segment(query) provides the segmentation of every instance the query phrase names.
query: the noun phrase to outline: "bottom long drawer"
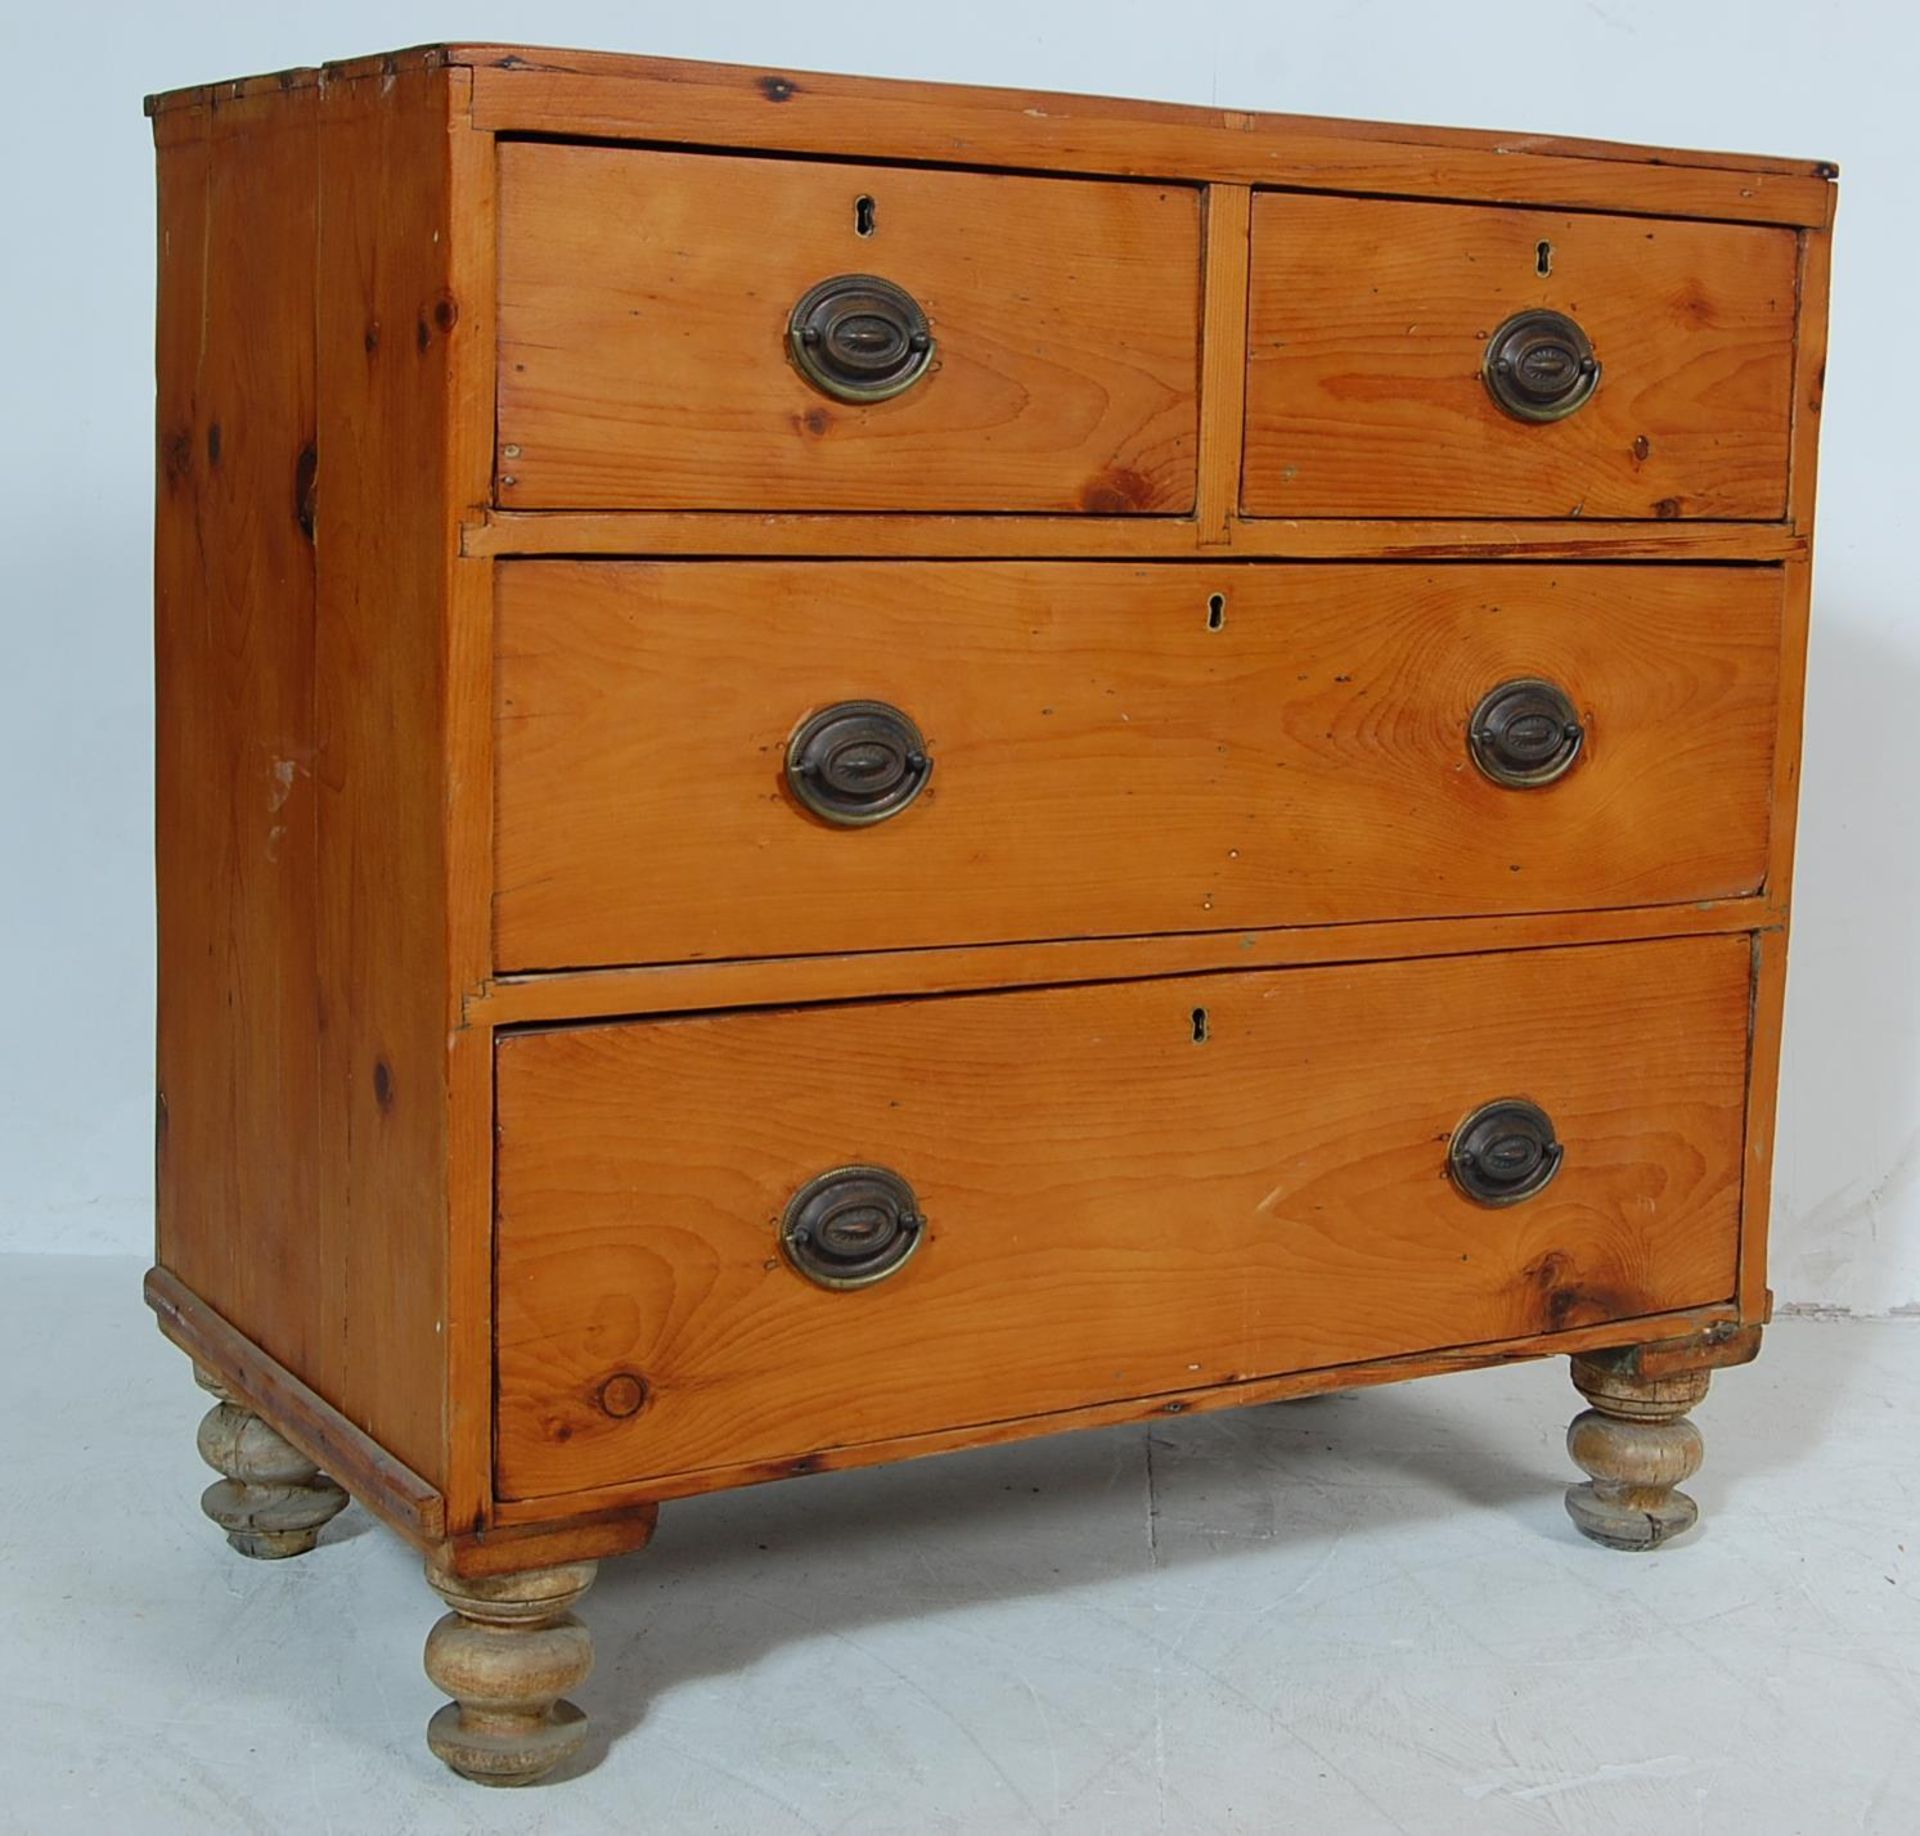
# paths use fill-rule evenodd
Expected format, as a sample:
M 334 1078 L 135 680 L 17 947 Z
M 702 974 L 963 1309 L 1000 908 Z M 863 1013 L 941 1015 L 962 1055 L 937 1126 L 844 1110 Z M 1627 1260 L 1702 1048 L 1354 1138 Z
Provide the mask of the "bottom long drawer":
M 1745 937 L 1710 938 L 578 1026 L 502 1037 L 498 1050 L 497 1484 L 501 1497 L 536 1499 L 1246 1378 L 1528 1335 L 1726 1300 L 1735 1288 L 1751 952 Z

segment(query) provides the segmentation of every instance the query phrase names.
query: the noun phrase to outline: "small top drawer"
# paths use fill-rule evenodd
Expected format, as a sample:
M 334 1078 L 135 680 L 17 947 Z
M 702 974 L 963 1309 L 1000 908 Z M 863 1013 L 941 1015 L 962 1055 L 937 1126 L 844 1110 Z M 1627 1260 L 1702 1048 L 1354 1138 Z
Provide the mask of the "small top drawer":
M 1790 229 L 1338 197 L 1266 194 L 1254 200 L 1243 509 L 1252 516 L 1779 519 L 1786 510 L 1798 239 Z
M 506 507 L 1186 513 L 1195 503 L 1200 207 L 1195 188 L 548 144 L 501 145 L 497 498 Z

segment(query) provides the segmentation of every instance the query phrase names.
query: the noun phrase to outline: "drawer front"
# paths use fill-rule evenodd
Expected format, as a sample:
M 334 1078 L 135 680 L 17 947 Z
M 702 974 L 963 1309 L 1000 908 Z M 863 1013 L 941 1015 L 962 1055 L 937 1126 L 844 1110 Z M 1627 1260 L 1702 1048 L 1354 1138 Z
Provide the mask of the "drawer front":
M 1746 937 L 1714 938 L 581 1027 L 505 1037 L 498 1046 L 498 1483 L 503 1497 L 533 1497 L 802 1458 L 817 1451 L 1301 1369 L 1536 1334 L 1728 1299 L 1735 1282 L 1750 952 Z M 800 1273 L 780 1246 L 789 1201 L 824 1172 L 851 1164 L 883 1168 L 905 1181 L 922 1222 L 907 1260 L 865 1288 L 828 1288 Z M 1470 1200 L 1447 1170 L 1457 1131 L 1481 1105 L 1520 1097 L 1544 1111 L 1562 1157 L 1545 1189 L 1507 1206 Z
M 1659 566 L 1212 566 L 1033 563 L 525 563 L 499 568 L 496 956 L 503 969 L 526 969 L 1660 903 L 1748 893 L 1763 879 L 1768 836 L 1782 587 L 1773 570 Z M 919 794 L 816 815 L 794 737 L 850 704 L 878 704 L 906 718 L 892 782 L 904 794 L 918 782 L 899 766 L 917 740 L 928 765 Z M 1490 693 L 1515 680 L 1558 684 L 1581 732 L 1569 770 L 1549 783 L 1505 783 L 1476 763 L 1470 724 Z
M 1785 514 L 1797 254 L 1792 230 L 1451 205 L 1269 194 L 1254 201 L 1243 507 L 1254 516 L 1544 517 L 1777 519 Z M 1497 344 L 1520 408 L 1565 418 L 1530 421 L 1502 406 L 1482 369 L 1504 326 L 1541 311 L 1574 321 L 1588 347 L 1565 343 L 1565 327 L 1526 321 Z M 1598 380 L 1585 400 L 1573 353 L 1592 356 Z
M 1200 270 L 1198 193 L 1193 187 L 1055 179 L 511 142 L 500 147 L 500 270 L 497 499 L 505 506 L 1184 513 L 1194 504 Z M 923 373 L 885 400 L 843 400 L 803 376 L 788 336 L 794 308 L 822 282 L 875 275 L 909 297 L 827 293 L 798 328 L 829 383 L 892 388 L 913 372 L 917 306 L 932 355 Z

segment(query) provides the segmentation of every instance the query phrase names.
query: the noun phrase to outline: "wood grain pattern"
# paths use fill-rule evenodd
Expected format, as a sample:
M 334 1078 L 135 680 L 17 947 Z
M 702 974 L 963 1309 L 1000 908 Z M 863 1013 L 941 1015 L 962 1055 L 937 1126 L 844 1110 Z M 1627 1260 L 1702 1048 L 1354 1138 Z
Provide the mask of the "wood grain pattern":
M 612 1535 L 635 1514 L 652 1511 L 665 1501 L 732 1488 L 1009 1443 L 1034 1437 L 1187 1414 L 1259 1406 L 1334 1392 L 1538 1360 L 1637 1341 L 1700 1333 L 1733 1320 L 1735 1308 L 1727 1303 L 1350 1365 L 1332 1365 L 1239 1382 L 1106 1401 L 1037 1418 L 1021 1417 L 814 1451 L 794 1459 L 739 1463 L 641 1482 L 619 1481 L 567 1496 L 563 1508 L 578 1515 L 559 1519 L 554 1499 L 495 1500 L 493 1529 L 472 1545 L 459 1545 L 466 1559 L 494 1561 L 512 1536 L 539 1537 L 555 1561 L 615 1552 L 593 1546 L 597 1537 Z
M 1145 559 L 1218 558 L 1222 549 L 1189 518 L 993 517 L 902 512 L 883 516 L 701 512 L 579 511 L 495 511 L 463 528 L 463 553 L 475 557 L 595 554 L 708 557 L 761 554 L 806 557 Z M 1284 559 L 1557 559 L 1776 562 L 1805 554 L 1807 535 L 1790 524 L 1531 519 L 1512 521 L 1239 518 L 1227 518 L 1225 546 L 1237 557 Z
M 1656 1382 L 1694 1372 L 1732 1368 L 1752 1362 L 1760 1353 L 1764 1328 L 1758 1323 L 1740 1325 L 1720 1323 L 1691 1336 L 1644 1341 L 1607 1350 L 1606 1362 L 1630 1377 Z
M 218 1398 L 196 1431 L 197 1451 L 220 1478 L 202 1493 L 201 1511 L 225 1533 L 229 1546 L 238 1554 L 253 1560 L 287 1560 L 312 1552 L 322 1530 L 349 1502 L 345 1489 L 255 1412 L 231 1396 L 217 1378 L 197 1368 L 196 1380 Z
M 1818 450 L 1827 363 L 1831 237 L 1825 232 L 1808 232 L 1802 239 L 1798 293 L 1800 301 L 1794 371 L 1794 406 L 1790 510 L 1798 526 L 1808 531 L 1808 543 L 1783 570 L 1783 630 L 1775 796 L 1776 820 L 1769 881 L 1784 911 L 1790 893 L 1796 836 L 1812 582 L 1812 532 L 1817 490 Z
M 1200 449 L 1198 499 L 1194 521 L 1199 546 L 1203 549 L 1229 546 L 1239 498 L 1244 412 L 1251 192 L 1245 187 L 1213 185 L 1206 192 Z
M 495 1026 L 812 1002 L 872 996 L 944 993 L 1161 977 L 1244 969 L 1376 961 L 1757 930 L 1774 923 L 1770 901 L 1760 895 L 1662 906 L 1488 918 L 1428 919 L 844 954 L 530 973 L 497 977 L 468 1003 L 469 1021 Z
M 320 611 L 316 679 L 319 730 L 322 1206 L 332 1237 L 309 1304 L 328 1325 L 332 1349 L 322 1393 L 437 1487 L 450 1485 L 448 1332 L 453 1219 L 450 1093 L 463 987 L 456 970 L 456 892 L 469 885 L 450 838 L 459 823 L 449 700 L 475 685 L 456 682 L 452 664 L 459 514 L 476 477 L 463 475 L 461 410 L 486 401 L 461 382 L 462 366 L 488 358 L 485 310 L 466 320 L 454 247 L 453 135 L 460 127 L 449 73 L 431 72 L 324 86 L 320 203 Z
M 1797 243 L 1788 230 L 1270 194 L 1255 198 L 1244 507 L 1251 515 L 1778 518 L 1786 511 Z M 1599 389 L 1569 418 L 1544 426 L 1513 420 L 1494 403 L 1479 374 L 1487 339 L 1510 314 L 1537 306 L 1567 312 L 1583 326 L 1603 367 Z M 1537 273 L 1544 242 L 1552 273 Z
M 207 85 L 180 88 L 146 97 L 146 113 L 153 115 L 258 88 L 280 90 L 414 69 L 477 67 L 499 74 L 615 76 L 635 83 L 736 91 L 753 82 L 762 102 L 791 103 L 795 95 L 774 93 L 784 79 L 795 92 L 803 78 L 808 99 L 836 92 L 847 95 L 944 98 L 957 107 L 1018 113 L 1029 119 L 1046 119 L 1043 103 L 1127 123 L 1230 127 L 1235 132 L 1274 135 L 1300 128 L 1348 139 L 1527 155 L 1831 179 L 1838 171 L 1831 161 L 1732 152 L 1658 147 L 1581 137 L 1261 113 L 1086 95 L 1056 95 L 997 87 L 929 84 L 649 57 L 624 53 L 516 45 L 460 43 L 424 45 Z
M 206 87 L 154 103 L 161 172 L 156 621 L 161 1093 L 155 1305 L 170 1336 L 454 1575 L 497 1576 L 637 1547 L 661 1497 L 1064 1428 L 1704 1331 L 1762 1318 L 1834 187 L 1823 164 L 457 45 Z M 835 1127 L 861 1136 L 832 1150 L 925 1158 L 936 1238 L 904 1278 L 870 1297 L 821 1295 L 749 1252 Z M 935 791 L 897 825 L 852 838 L 817 829 L 779 802 L 776 755 L 803 702 L 878 691 L 913 708 L 934 737 Z M 1450 1190 L 1415 1170 L 1490 1066 L 1545 1090 L 1570 1036 L 1567 1105 L 1592 1172 L 1440 1249 Z M 943 367 L 920 397 L 844 412 L 797 381 L 778 335 L 802 285 L 856 267 L 897 274 L 934 310 Z M 1485 786 L 1458 753 L 1468 676 L 1525 652 L 1528 668 L 1581 675 L 1593 753 L 1543 797 Z M 1574 311 L 1608 365 L 1596 403 L 1557 429 L 1506 423 L 1478 383 L 1479 338 L 1518 304 Z M 626 1334 L 666 1381 L 633 1423 L 580 1425 L 584 1372 Z M 507 1074 L 502 1473 L 494 1493 L 493 1110 L 496 1044 Z M 687 1017 L 526 1035 L 498 1028 L 646 1013 Z M 1284 1275 L 1297 1308 L 1263 1302 L 1247 1271 Z M 650 145 L 504 145 L 495 131 Z M 828 1306 L 882 1323 L 850 1341 Z
M 592 1639 L 585 1626 L 571 1611 L 595 1579 L 595 1563 L 587 1561 L 490 1577 L 462 1578 L 428 1563 L 427 1580 L 451 1609 L 428 1633 L 423 1666 L 430 1681 L 452 1698 L 434 1714 L 427 1727 L 427 1746 L 457 1774 L 482 1785 L 512 1787 L 534 1783 L 580 1752 L 588 1733 L 585 1713 L 562 1695 L 585 1681 L 593 1669 Z
M 1787 939 L 1798 818 L 1806 673 L 1812 596 L 1811 548 L 1783 569 L 1783 621 L 1772 843 L 1767 892 L 1777 917 L 1777 928 L 1756 942 L 1755 992 L 1740 1290 L 1744 1317 L 1766 1319 L 1771 1305 L 1767 1276 L 1787 966 Z M 1831 238 L 1826 232 L 1807 232 L 1801 248 L 1799 336 L 1796 347 L 1791 511 L 1811 531 L 1815 509 L 1818 445 L 1827 361 Z
M 1745 939 L 1705 940 L 565 1029 L 500 1042 L 498 1484 L 508 1498 L 548 1495 L 1216 1382 L 1622 1319 L 1729 1298 L 1734 1280 L 1749 970 Z M 789 1194 L 822 1169 L 856 1159 L 894 1167 L 912 1182 L 929 1219 L 927 1242 L 899 1275 L 851 1295 L 811 1287 L 776 1253 L 774 1225 Z M 1490 1211 L 1461 1199 L 1444 1176 L 1447 1137 L 1475 1105 L 1525 1093 L 1552 1114 L 1567 1156 L 1556 1182 L 1529 1203 Z M 645 1379 L 646 1405 L 615 1419 L 595 1399 L 616 1371 Z
M 166 1337 L 219 1380 L 222 1389 L 272 1424 L 279 1433 L 340 1481 L 358 1502 L 419 1548 L 431 1548 L 444 1535 L 446 1522 L 440 1491 L 391 1455 L 292 1372 L 262 1351 L 253 1341 L 167 1270 L 155 1267 L 146 1277 L 144 1295 Z
M 500 146 L 501 257 L 498 499 L 509 506 L 1189 512 L 1194 502 L 1200 268 L 1198 192 L 1185 188 L 509 143 Z M 809 286 L 844 272 L 879 272 L 915 295 L 938 343 L 933 369 L 902 396 L 866 406 L 835 402 L 805 382 L 785 354 L 787 315 Z M 857 233 L 856 199 L 874 200 L 872 235 Z
M 411 1471 L 163 1269 L 155 1268 L 145 1278 L 145 1297 L 163 1334 L 193 1360 L 200 1378 L 257 1413 L 312 1460 L 340 1478 L 354 1499 L 446 1572 L 469 1576 L 508 1574 L 563 1561 L 591 1560 L 644 1548 L 652 1533 L 658 1512 L 646 1501 L 614 1511 L 544 1513 L 540 1522 L 482 1525 L 459 1531 L 449 1529 L 445 1498 L 437 1489 Z M 490 1424 L 491 1347 L 489 1343 L 487 1392 Z
M 1654 1380 L 1635 1377 L 1605 1355 L 1573 1358 L 1570 1369 L 1573 1382 L 1591 1406 L 1575 1418 L 1566 1436 L 1569 1457 L 1590 1477 L 1567 1490 L 1564 1505 L 1581 1534 L 1615 1551 L 1646 1552 L 1689 1530 L 1699 1517 L 1696 1501 L 1675 1487 L 1699 1469 L 1704 1451 L 1702 1437 L 1685 1413 L 1705 1398 L 1711 1379 L 1706 1369 Z
M 174 114 L 225 107 L 234 101 L 292 95 L 366 77 L 394 77 L 471 66 L 479 47 L 423 45 L 315 65 L 305 65 L 182 87 L 145 96 L 144 113 L 155 120 L 156 136 L 168 131 L 164 118 Z M 501 55 L 505 47 L 492 47 L 491 56 Z
M 470 125 L 470 73 L 457 69 L 448 75 L 446 294 L 455 304 L 453 331 L 443 337 L 447 418 L 444 492 L 450 506 L 432 538 L 446 569 L 445 802 L 448 877 L 447 950 L 452 1012 L 448 1015 L 448 1249 L 445 1388 L 448 1448 L 446 1479 L 449 1521 L 458 1530 L 483 1522 L 491 1493 L 492 1246 L 489 1229 L 493 1188 L 493 1074 L 491 1033 L 466 1024 L 466 1002 L 492 971 L 491 889 L 493 884 L 493 566 L 464 552 L 461 534 L 489 496 L 492 476 L 497 235 L 495 143 Z
M 309 1372 L 328 1370 L 329 1327 L 309 1305 L 331 1248 L 319 1218 L 315 963 L 316 741 L 313 723 L 314 551 L 299 523 L 301 460 L 315 434 L 313 319 L 317 106 L 311 93 L 172 115 L 157 123 L 159 175 L 155 566 L 157 1009 L 157 1258 L 284 1363 Z
M 471 250 L 492 247 L 473 162 L 491 154 L 455 104 L 465 73 L 416 70 L 355 84 L 258 92 L 156 117 L 162 176 L 160 383 L 161 497 L 157 528 L 161 1156 L 158 1261 L 257 1348 L 436 1489 L 463 1478 L 469 1515 L 483 1504 L 489 1464 L 490 1293 L 482 1232 L 465 1468 L 451 1472 L 449 1261 L 453 1174 L 452 1079 L 464 1079 L 470 1215 L 484 1220 L 490 1203 L 491 1039 L 461 1036 L 462 1001 L 489 973 L 491 570 L 459 556 L 460 510 L 484 499 L 490 474 L 491 282 L 473 291 Z
M 430 1559 L 447 1572 L 472 1577 L 514 1574 L 530 1568 L 562 1562 L 603 1559 L 645 1548 L 657 1523 L 657 1508 L 651 1500 L 637 1500 L 615 1508 L 580 1512 L 547 1510 L 514 1524 L 502 1523 L 496 1503 L 489 1506 L 489 1523 L 449 1537 Z
M 1793 525 L 1699 520 L 1680 522 L 1581 519 L 1288 519 L 1264 518 L 1235 521 L 1230 541 L 1235 554 L 1250 558 L 1423 560 L 1474 559 L 1628 561 L 1728 561 L 1760 564 L 1796 558 L 1807 550 L 1807 535 Z
M 460 309 L 447 350 L 447 494 L 457 507 L 451 528 L 440 529 L 447 560 L 447 777 L 447 973 L 455 1006 L 447 1048 L 447 1513 L 455 1528 L 483 1522 L 493 1488 L 493 1234 L 473 1226 L 493 1209 L 493 1036 L 486 1028 L 465 1025 L 468 997 L 489 980 L 493 965 L 493 564 L 468 554 L 461 537 L 493 489 L 493 313 L 500 244 L 495 211 L 493 137 L 470 126 L 470 74 L 455 70 L 448 78 L 447 175 L 453 205 L 445 233 L 449 293 Z
M 496 955 L 505 969 L 556 967 L 1658 903 L 1752 892 L 1765 872 L 1779 618 L 1778 578 L 1762 570 L 991 565 L 522 563 L 500 569 Z M 935 764 L 928 790 L 903 814 L 866 830 L 828 828 L 794 803 L 781 773 L 788 736 L 806 715 L 844 698 L 890 701 L 917 721 Z M 1529 674 L 1562 681 L 1591 728 L 1587 754 L 1560 783 L 1530 792 L 1496 787 L 1468 762 L 1465 724 L 1485 691 Z
M 1030 92 L 882 81 L 812 73 L 575 53 L 473 48 L 476 121 L 497 133 L 571 135 L 804 153 L 1251 184 L 1800 224 L 1823 224 L 1832 195 L 1830 163 L 1686 154 L 1520 135 L 1381 125 Z

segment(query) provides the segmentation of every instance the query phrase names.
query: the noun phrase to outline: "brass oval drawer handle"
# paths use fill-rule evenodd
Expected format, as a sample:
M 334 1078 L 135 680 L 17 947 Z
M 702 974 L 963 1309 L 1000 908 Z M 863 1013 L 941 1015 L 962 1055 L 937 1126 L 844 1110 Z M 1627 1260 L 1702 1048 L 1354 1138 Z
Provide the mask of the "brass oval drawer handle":
M 1468 1198 L 1481 1205 L 1496 1207 L 1516 1204 L 1541 1192 L 1559 1172 L 1565 1154 L 1550 1117 L 1536 1104 L 1521 1098 L 1506 1098 L 1483 1105 L 1459 1124 L 1451 1139 L 1447 1168 L 1456 1187 Z
M 924 1235 L 925 1221 L 910 1183 L 889 1168 L 851 1164 L 828 1171 L 808 1182 L 788 1201 L 780 1227 L 780 1243 L 786 1259 L 796 1271 L 822 1287 L 845 1290 L 868 1286 L 898 1272 L 913 1255 Z
M 899 395 L 929 370 L 936 348 L 924 313 L 911 294 L 892 281 L 868 274 L 845 274 L 819 282 L 804 293 L 791 311 L 788 328 L 789 353 L 796 367 L 809 383 L 834 399 L 854 403 L 876 402 Z
M 1570 770 L 1582 752 L 1587 735 L 1574 702 L 1558 684 L 1540 678 L 1515 678 L 1490 689 L 1475 708 L 1468 724 L 1468 748 L 1474 764 L 1491 781 L 1508 788 L 1535 788 L 1554 782 Z
M 1602 370 L 1585 333 L 1575 320 L 1562 313 L 1541 309 L 1522 312 L 1507 319 L 1489 339 L 1483 362 L 1483 378 L 1496 403 L 1510 416 L 1530 422 L 1552 422 L 1572 414 L 1594 394 Z
M 933 766 L 915 722 L 898 709 L 877 701 L 840 702 L 806 719 L 791 736 L 786 757 L 786 777 L 793 794 L 809 810 L 835 826 L 862 826 L 879 822 L 902 811 L 924 790 Z

